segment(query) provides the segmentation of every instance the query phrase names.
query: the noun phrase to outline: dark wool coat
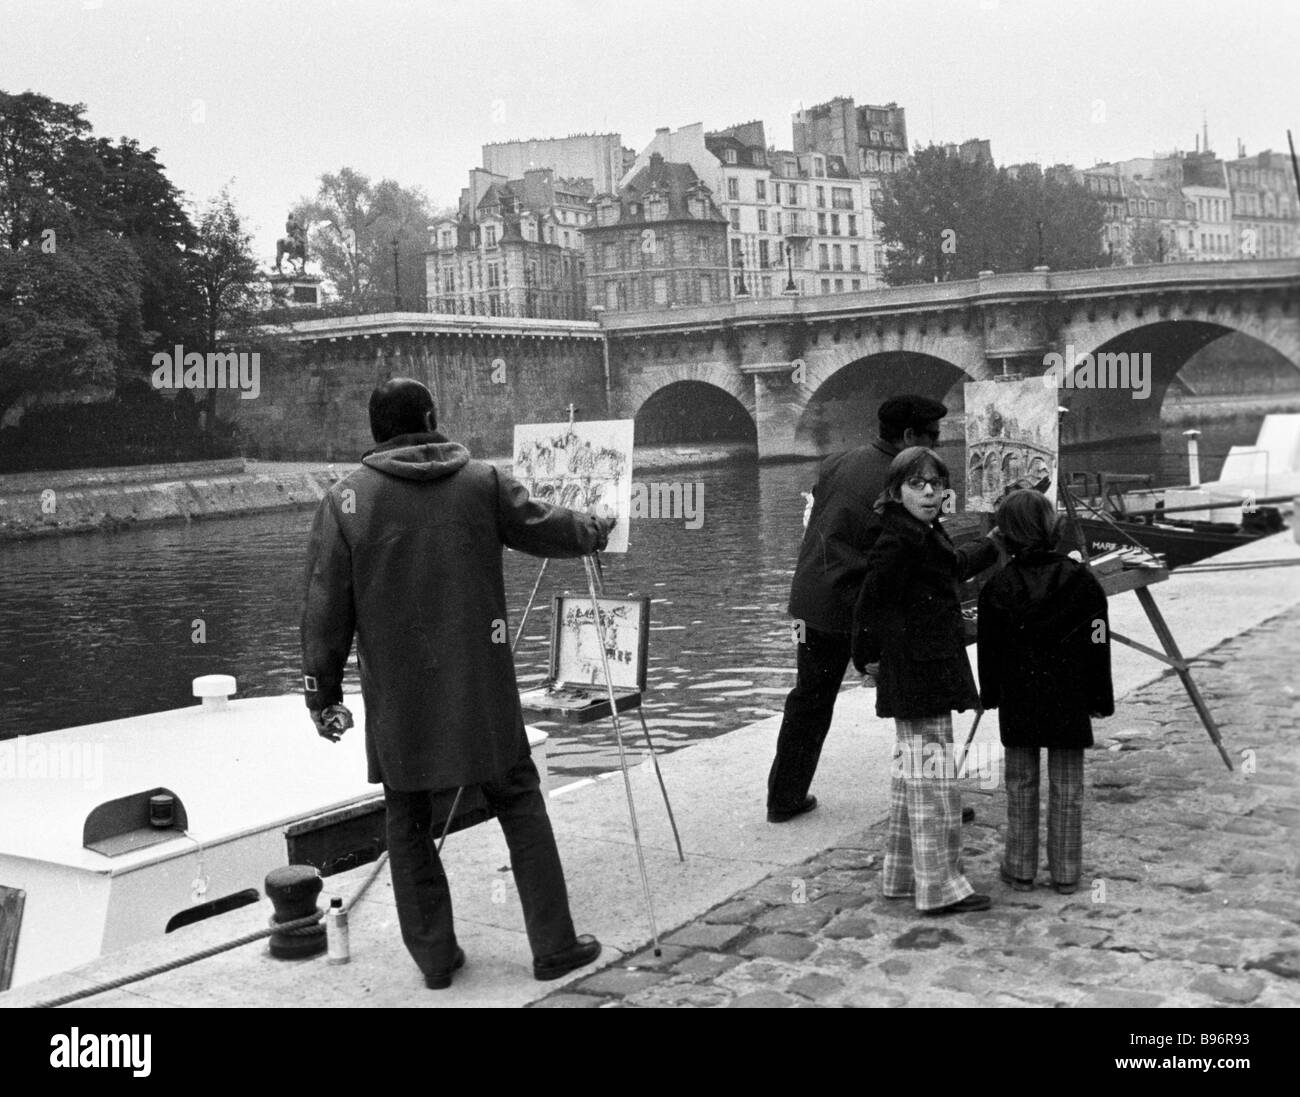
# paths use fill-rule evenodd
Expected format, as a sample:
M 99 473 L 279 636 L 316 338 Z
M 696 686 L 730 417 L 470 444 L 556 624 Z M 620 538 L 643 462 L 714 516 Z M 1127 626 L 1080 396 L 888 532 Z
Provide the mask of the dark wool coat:
M 910 515 L 900 503 L 886 502 L 882 513 L 880 533 L 868 555 L 866 571 L 854 615 L 853 660 L 858 670 L 878 659 L 876 715 L 910 720 L 978 707 L 978 696 L 966 654 L 958 583 L 994 564 L 998 555 L 996 546 L 988 539 L 956 549 L 938 519 L 929 526 Z
M 989 581 L 980 593 L 978 620 L 978 663 L 983 707 L 1000 709 L 1000 735 L 1004 746 L 1027 747 L 1085 748 L 1094 745 L 1090 716 L 1111 716 L 1114 711 L 1106 595 L 1087 567 L 1063 555 L 1045 550 L 1022 553 Z
M 890 464 L 899 450 L 890 443 L 879 441 L 826 459 L 813 492 L 813 506 L 801 545 L 791 590 L 789 613 L 812 629 L 846 635 L 851 631 L 853 611 L 866 567 L 867 554 L 880 526 L 872 507 L 883 490 Z
M 316 690 L 307 692 L 308 707 L 317 710 L 342 699 L 341 681 L 355 631 L 365 714 L 369 780 L 406 792 L 478 784 L 502 776 L 528 750 L 509 641 L 502 564 L 502 545 L 540 556 L 577 557 L 604 544 L 604 524 L 587 515 L 533 501 L 521 484 L 436 433 L 397 437 L 364 457 L 362 468 L 331 488 L 317 510 L 309 545 L 302 633 L 303 673 L 315 679 Z

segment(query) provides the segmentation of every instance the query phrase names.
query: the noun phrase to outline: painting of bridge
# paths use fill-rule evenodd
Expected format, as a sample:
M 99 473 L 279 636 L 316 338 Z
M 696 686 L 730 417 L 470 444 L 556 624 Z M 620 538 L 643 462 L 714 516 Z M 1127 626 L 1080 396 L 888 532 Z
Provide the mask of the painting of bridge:
M 540 501 L 586 512 L 603 503 L 618 513 L 618 522 L 610 536 L 606 551 L 627 552 L 630 523 L 634 423 L 631 419 L 547 424 L 522 424 L 515 426 L 513 475 Z
M 1037 379 L 1010 382 L 984 381 L 965 384 L 966 420 L 966 510 L 978 512 L 993 512 L 1006 487 L 1025 477 L 1034 482 L 1050 479 L 1049 498 L 1055 501 L 1056 475 L 1059 447 L 1057 392 Z

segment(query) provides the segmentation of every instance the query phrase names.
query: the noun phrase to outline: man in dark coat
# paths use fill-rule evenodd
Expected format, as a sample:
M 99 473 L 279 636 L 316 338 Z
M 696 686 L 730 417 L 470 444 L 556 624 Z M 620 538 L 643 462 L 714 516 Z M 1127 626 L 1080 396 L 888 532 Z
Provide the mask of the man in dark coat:
M 309 545 L 302 639 L 306 702 L 320 734 L 334 741 L 351 720 L 342 708 L 342 727 L 328 719 L 341 705 L 344 667 L 355 632 L 365 717 L 369 781 L 384 784 L 392 880 L 403 939 L 431 988 L 442 989 L 465 958 L 455 939 L 449 890 L 435 847 L 435 805 L 444 817 L 457 787 L 477 786 L 497 815 L 506 837 L 538 978 L 551 979 L 593 960 L 601 949 L 593 937 L 575 937 L 563 874 L 524 728 L 507 632 L 502 546 L 548 557 L 577 557 L 603 547 L 614 521 L 532 501 L 524 486 L 436 432 L 433 400 L 427 388 L 412 379 L 393 379 L 379 386 L 370 397 L 370 421 L 377 448 L 363 456 L 362 468 L 332 487 L 318 508 Z
M 769 822 L 784 822 L 816 807 L 816 798 L 808 793 L 832 719 L 835 701 L 850 659 L 853 610 L 865 572 L 867 555 L 879 527 L 873 507 L 884 486 L 890 462 L 902 449 L 914 445 L 935 446 L 946 409 L 941 402 L 914 394 L 888 398 L 878 410 L 879 436 L 876 441 L 827 459 L 813 491 L 813 506 L 798 557 L 789 604 L 798 642 L 796 685 L 787 698 L 768 784 L 767 810 Z

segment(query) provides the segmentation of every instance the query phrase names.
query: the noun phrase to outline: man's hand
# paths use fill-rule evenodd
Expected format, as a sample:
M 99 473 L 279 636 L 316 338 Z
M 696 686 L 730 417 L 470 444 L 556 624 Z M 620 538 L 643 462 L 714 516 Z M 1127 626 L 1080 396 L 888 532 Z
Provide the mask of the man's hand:
M 341 704 L 333 704 L 322 710 L 310 710 L 310 714 L 320 736 L 332 742 L 337 742 L 345 731 L 353 727 L 354 723 L 352 715 L 347 707 Z
M 600 541 L 597 547 L 602 550 L 607 543 L 609 537 L 617 523 L 617 511 L 610 505 L 603 503 L 599 503 L 591 508 L 589 512 L 601 525 Z

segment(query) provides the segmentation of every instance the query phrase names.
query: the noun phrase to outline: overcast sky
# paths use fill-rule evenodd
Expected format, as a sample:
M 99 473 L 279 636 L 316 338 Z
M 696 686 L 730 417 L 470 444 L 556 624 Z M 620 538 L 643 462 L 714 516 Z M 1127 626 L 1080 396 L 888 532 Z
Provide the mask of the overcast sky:
M 1300 135 L 1300 6 L 1297 0 L 720 0 L 478 0 L 417 3 L 379 0 L 0 0 L 0 89 L 84 103 L 96 135 L 133 137 L 158 152 L 171 180 L 199 202 L 228 182 L 265 261 L 292 202 L 314 193 L 317 176 L 344 166 L 423 188 L 436 205 L 453 204 L 485 142 L 586 132 L 619 132 L 628 147 L 642 148 L 658 127 L 702 122 L 710 129 L 759 117 L 766 123 L 769 144 L 791 147 L 790 112 L 838 95 L 905 106 L 911 143 L 988 137 L 997 163 L 1066 161 L 1080 165 L 1191 146 L 1206 114 L 1213 149 L 1233 156 L 1239 137 L 1249 152 L 1286 148 L 1286 128 Z

